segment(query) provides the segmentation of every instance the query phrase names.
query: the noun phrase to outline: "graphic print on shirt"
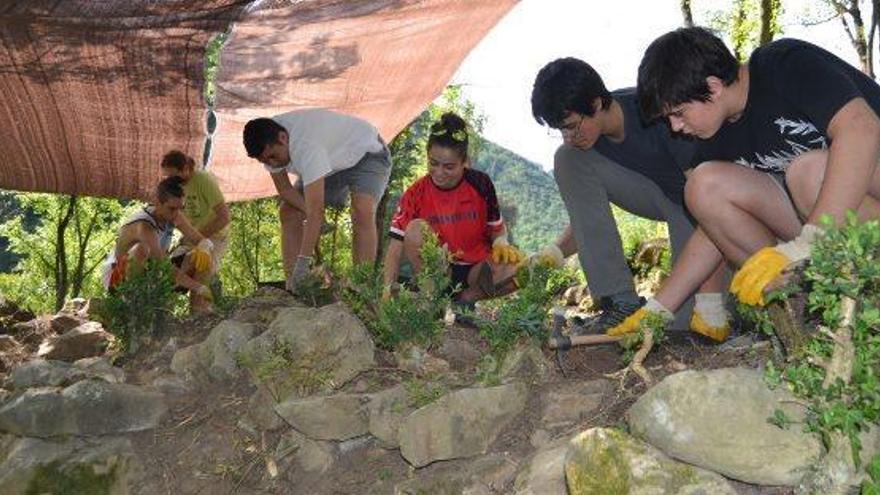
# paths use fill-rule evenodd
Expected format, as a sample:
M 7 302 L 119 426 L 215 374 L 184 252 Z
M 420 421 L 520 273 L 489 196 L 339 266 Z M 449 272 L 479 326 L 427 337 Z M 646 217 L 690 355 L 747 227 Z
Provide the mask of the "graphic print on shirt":
M 784 172 L 794 158 L 808 151 L 819 149 L 827 149 L 827 141 L 825 136 L 819 132 L 813 123 L 803 120 L 793 120 L 778 116 L 774 121 L 783 142 L 787 145 L 788 149 L 778 149 L 766 154 L 755 152 L 753 161 L 741 156 L 734 162 L 760 171 L 771 172 Z

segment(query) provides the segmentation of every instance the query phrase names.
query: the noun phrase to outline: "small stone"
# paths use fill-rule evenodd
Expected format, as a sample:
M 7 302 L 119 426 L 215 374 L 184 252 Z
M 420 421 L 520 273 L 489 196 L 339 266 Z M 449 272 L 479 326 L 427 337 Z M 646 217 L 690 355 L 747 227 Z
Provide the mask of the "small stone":
M 66 361 L 73 361 L 83 358 L 102 355 L 111 343 L 115 341 L 115 337 L 104 330 L 99 322 L 87 322 L 61 335 L 43 343 L 38 351 L 37 355 L 46 359 L 52 359 Z

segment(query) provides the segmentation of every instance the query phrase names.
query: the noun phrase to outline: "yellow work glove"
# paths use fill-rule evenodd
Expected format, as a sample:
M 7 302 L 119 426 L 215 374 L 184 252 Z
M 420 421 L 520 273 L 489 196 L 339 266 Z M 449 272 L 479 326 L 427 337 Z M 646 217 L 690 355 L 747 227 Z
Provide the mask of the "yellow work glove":
M 668 321 L 673 320 L 673 314 L 654 298 L 650 298 L 644 306 L 625 319 L 624 321 L 608 330 L 606 334 L 610 336 L 618 336 L 631 333 L 637 331 L 642 321 L 650 314 L 658 314 Z
M 807 224 L 803 228 L 800 234 L 794 240 L 772 247 L 766 247 L 761 249 L 749 258 L 735 275 L 731 283 L 730 292 L 738 297 L 740 302 L 750 305 L 764 305 L 763 292 L 767 285 L 777 277 L 790 265 L 809 258 L 811 245 L 823 231 L 815 225 Z
M 699 293 L 695 295 L 695 305 L 690 324 L 690 330 L 705 336 L 718 342 L 723 342 L 729 336 L 730 332 L 729 314 L 724 306 L 723 295 L 720 293 Z
M 524 255 L 517 248 L 510 246 L 506 239 L 502 236 L 495 239 L 492 245 L 492 259 L 495 264 L 517 264 L 524 260 Z
M 192 251 L 192 260 L 195 270 L 199 273 L 203 273 L 209 271 L 212 266 L 212 261 L 211 252 L 213 249 L 213 244 L 210 239 L 204 238 Z
M 555 243 L 546 246 L 536 253 L 530 256 L 528 261 L 530 266 L 541 266 L 551 268 L 561 268 L 565 261 L 564 256 L 560 248 Z

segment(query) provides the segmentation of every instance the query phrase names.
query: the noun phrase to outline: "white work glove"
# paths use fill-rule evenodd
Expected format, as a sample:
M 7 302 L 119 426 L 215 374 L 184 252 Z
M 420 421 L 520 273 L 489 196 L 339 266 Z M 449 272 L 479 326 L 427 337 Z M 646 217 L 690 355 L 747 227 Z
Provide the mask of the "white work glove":
M 551 243 L 529 257 L 529 266 L 542 266 L 550 268 L 560 268 L 564 265 L 565 258 L 562 251 L 555 243 Z

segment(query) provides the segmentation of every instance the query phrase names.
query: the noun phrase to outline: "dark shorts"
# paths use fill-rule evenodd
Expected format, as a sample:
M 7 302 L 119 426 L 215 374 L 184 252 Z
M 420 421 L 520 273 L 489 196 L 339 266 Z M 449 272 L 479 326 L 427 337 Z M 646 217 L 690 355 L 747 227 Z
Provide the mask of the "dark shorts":
M 452 293 L 455 294 L 469 287 L 468 280 L 468 276 L 471 270 L 475 266 L 472 264 L 450 264 L 450 270 L 451 286 L 453 289 Z

